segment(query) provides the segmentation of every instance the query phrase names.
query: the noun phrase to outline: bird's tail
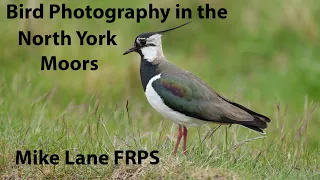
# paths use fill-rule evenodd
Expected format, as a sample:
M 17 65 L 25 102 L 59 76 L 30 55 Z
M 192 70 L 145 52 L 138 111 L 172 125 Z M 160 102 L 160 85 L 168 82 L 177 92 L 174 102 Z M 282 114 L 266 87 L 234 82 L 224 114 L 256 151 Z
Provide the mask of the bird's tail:
M 225 98 L 218 94 L 219 98 L 220 97 L 231 104 L 245 111 L 254 117 L 254 121 L 249 121 L 251 122 L 246 121 L 238 122 L 236 123 L 246 127 L 261 133 L 266 134 L 263 129 L 265 129 L 269 126 L 266 124 L 272 121 L 267 117 L 261 114 L 255 112 L 241 105 L 231 101 Z
M 249 124 L 241 124 L 241 125 L 253 130 L 254 130 L 263 134 L 266 134 L 264 130 L 265 129 L 267 128 L 267 122 L 264 121 L 259 118 L 254 116 L 255 118 L 253 122 Z
M 255 112 L 239 104 L 233 102 L 229 102 L 231 103 L 235 106 L 236 106 L 241 109 L 247 112 L 253 116 L 255 121 L 247 122 L 240 123 L 241 125 L 256 131 L 261 133 L 265 134 L 265 133 L 263 129 L 265 129 L 269 126 L 266 124 L 272 121 L 267 117 L 258 113 Z

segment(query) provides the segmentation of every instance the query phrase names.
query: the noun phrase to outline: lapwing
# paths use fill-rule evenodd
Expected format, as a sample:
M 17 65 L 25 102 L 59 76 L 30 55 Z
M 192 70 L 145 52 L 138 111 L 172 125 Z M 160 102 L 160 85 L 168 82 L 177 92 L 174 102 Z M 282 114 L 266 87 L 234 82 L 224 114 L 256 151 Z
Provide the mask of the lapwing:
M 264 134 L 263 129 L 267 129 L 267 125 L 271 120 L 267 117 L 255 112 L 241 105 L 231 101 L 219 94 L 198 77 L 191 73 L 178 67 L 167 60 L 163 53 L 161 36 L 165 33 L 176 29 L 186 25 L 191 22 L 162 31 L 142 33 L 136 37 L 133 47 L 125 51 L 123 55 L 133 52 L 137 52 L 141 56 L 140 69 L 140 76 L 144 92 L 150 105 L 165 117 L 178 124 L 178 135 L 173 154 L 176 154 L 179 144 L 183 136 L 183 151 L 186 155 L 187 127 L 198 126 L 209 123 L 228 124 L 238 124 Z

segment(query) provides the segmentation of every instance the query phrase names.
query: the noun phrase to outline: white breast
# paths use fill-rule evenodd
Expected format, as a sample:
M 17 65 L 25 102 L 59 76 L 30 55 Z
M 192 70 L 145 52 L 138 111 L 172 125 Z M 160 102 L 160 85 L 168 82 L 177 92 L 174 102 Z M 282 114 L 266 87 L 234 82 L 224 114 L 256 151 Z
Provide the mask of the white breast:
M 180 124 L 186 126 L 198 126 L 206 123 L 206 121 L 204 121 L 187 116 L 170 108 L 166 105 L 165 104 L 162 99 L 157 93 L 152 86 L 152 82 L 160 78 L 161 74 L 159 74 L 151 78 L 146 87 L 145 96 L 146 94 L 147 99 L 151 106 L 164 116 L 164 117 L 173 121 L 178 124 Z

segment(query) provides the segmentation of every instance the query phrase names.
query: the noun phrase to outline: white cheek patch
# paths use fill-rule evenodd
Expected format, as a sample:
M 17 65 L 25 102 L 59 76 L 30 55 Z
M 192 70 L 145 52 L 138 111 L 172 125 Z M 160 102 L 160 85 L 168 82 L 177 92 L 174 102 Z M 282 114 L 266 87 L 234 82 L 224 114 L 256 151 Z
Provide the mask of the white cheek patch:
M 157 51 L 158 51 L 157 47 L 153 46 L 146 46 L 148 47 L 143 47 L 141 50 L 144 57 L 144 60 L 145 58 L 148 62 L 152 62 L 157 56 Z
M 158 46 L 161 45 L 161 36 L 163 35 L 159 34 L 156 34 L 151 36 L 147 39 L 152 43 L 158 45 Z

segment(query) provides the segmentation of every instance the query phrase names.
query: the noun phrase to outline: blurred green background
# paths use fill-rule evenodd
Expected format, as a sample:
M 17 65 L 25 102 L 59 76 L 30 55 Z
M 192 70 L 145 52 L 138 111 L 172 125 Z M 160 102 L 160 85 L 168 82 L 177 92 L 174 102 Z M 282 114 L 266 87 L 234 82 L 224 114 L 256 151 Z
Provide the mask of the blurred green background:
M 177 2 L 182 7 L 191 7 L 193 11 L 192 23 L 178 30 L 166 34 L 162 37 L 164 53 L 168 60 L 189 71 L 194 73 L 223 95 L 256 111 L 271 117 L 272 121 L 267 131 L 269 142 L 277 141 L 284 134 L 287 143 L 298 142 L 294 137 L 299 136 L 298 130 L 307 118 L 306 130 L 299 129 L 299 133 L 307 133 L 303 142 L 311 153 L 310 159 L 319 159 L 319 141 L 320 115 L 319 108 L 315 107 L 320 98 L 320 0 L 297 1 L 293 0 L 258 1 L 254 0 L 237 1 L 233 0 L 215 1 L 150 1 L 155 7 L 172 8 L 169 17 L 165 23 L 161 23 L 159 19 L 145 19 L 138 23 L 134 20 L 118 19 L 113 23 L 107 23 L 103 20 L 87 19 L 45 19 L 41 20 L 27 19 L 6 20 L 6 3 L 21 3 L 36 7 L 41 3 L 61 3 L 61 1 L 16 1 L 2 0 L 0 8 L 2 14 L 0 31 L 2 37 L 0 41 L 0 92 L 1 122 L 0 129 L 3 134 L 0 143 L 13 149 L 2 148 L 4 157 L 11 157 L 16 148 L 38 147 L 40 133 L 56 126 L 57 119 L 68 116 L 68 123 L 77 131 L 82 132 L 77 125 L 83 123 L 81 112 L 92 112 L 97 106 L 101 115 L 115 121 L 105 127 L 110 133 L 119 131 L 120 128 L 129 126 L 125 106 L 127 100 L 132 121 L 142 120 L 138 126 L 142 132 L 152 132 L 158 134 L 158 125 L 164 119 L 147 104 L 140 81 L 139 68 L 140 58 L 138 54 L 122 55 L 127 48 L 131 47 L 136 36 L 143 32 L 163 30 L 184 23 L 186 19 L 175 19 L 174 10 Z M 73 36 L 72 46 L 18 46 L 18 30 L 30 31 L 34 34 L 50 34 L 62 30 Z M 58 58 L 70 60 L 97 59 L 99 68 L 95 71 L 59 71 L 40 71 L 42 55 L 50 56 L 54 54 Z M 88 30 L 90 34 L 104 34 L 107 29 L 116 35 L 117 46 L 79 46 L 75 32 Z M 96 0 L 94 1 L 62 1 L 72 8 L 89 6 L 104 8 L 132 8 L 147 7 L 149 1 L 108 1 Z M 196 14 L 196 7 L 207 3 L 217 9 L 221 7 L 228 9 L 227 19 L 197 19 Z M 19 143 L 14 140 L 19 133 L 31 128 L 29 141 Z M 239 137 L 245 137 L 249 130 L 241 130 Z M 313 172 L 319 172 L 319 166 L 313 162 Z M 171 121 L 164 120 L 165 127 L 171 127 Z M 105 138 L 105 133 L 99 132 L 101 139 Z M 48 146 L 50 146 L 50 134 L 47 134 Z M 198 137 L 191 138 L 191 142 Z M 5 161 L 4 166 L 10 162 Z M 292 154 L 296 151 L 293 147 Z M 10 145 L 14 141 L 16 145 Z M 69 144 L 65 148 L 73 146 Z

